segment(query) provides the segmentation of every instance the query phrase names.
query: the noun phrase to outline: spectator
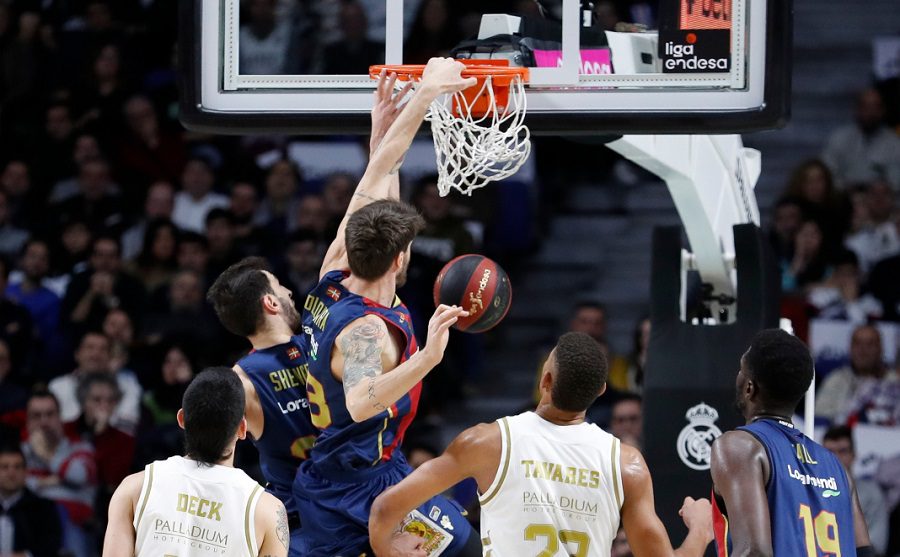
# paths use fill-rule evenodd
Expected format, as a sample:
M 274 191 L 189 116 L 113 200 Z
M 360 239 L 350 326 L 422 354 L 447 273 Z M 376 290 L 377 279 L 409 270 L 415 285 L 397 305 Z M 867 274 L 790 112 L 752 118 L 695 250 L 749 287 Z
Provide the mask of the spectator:
M 5 342 L 10 352 L 12 370 L 22 370 L 30 359 L 35 342 L 35 329 L 28 310 L 6 296 L 7 284 L 9 273 L 9 268 L 6 262 L 0 257 L 0 339 Z
M 900 283 L 896 280 L 900 273 L 900 254 L 885 259 L 875 265 L 869 276 L 868 283 L 870 291 L 880 302 L 884 311 L 884 320 L 900 321 Z
M 604 305 L 598 302 L 584 301 L 577 304 L 573 312 L 569 325 L 569 331 L 574 332 L 582 332 L 587 334 L 599 342 L 606 342 L 607 326 L 606 310 Z
M 41 164 L 35 167 L 35 182 L 42 184 L 52 184 L 62 179 L 73 175 L 77 169 L 71 164 L 71 156 L 74 137 L 72 137 L 74 126 L 69 105 L 63 102 L 52 102 L 46 107 L 43 136 L 36 150 L 40 155 Z
M 643 426 L 642 399 L 639 395 L 629 394 L 623 394 L 612 406 L 609 432 L 623 442 L 638 448 L 642 448 L 642 430 Z
M 801 225 L 795 238 L 793 256 L 790 262 L 782 261 L 782 291 L 786 293 L 798 293 L 812 287 L 826 278 L 830 271 L 826 254 L 822 229 L 816 221 L 808 220 Z
M 209 244 L 209 252 L 208 273 L 213 276 L 217 276 L 231 265 L 241 259 L 242 255 L 235 242 L 235 221 L 233 216 L 227 209 L 212 209 L 206 217 L 206 234 Z
M 74 275 L 62 304 L 63 320 L 67 320 L 76 329 L 74 332 L 99 329 L 106 314 L 110 309 L 121 308 L 132 316 L 138 316 L 142 314 L 144 290 L 141 283 L 123 271 L 120 256 L 120 247 L 116 237 L 102 236 L 94 240 L 88 268 Z
M 110 341 L 111 350 L 110 369 L 131 369 L 131 350 L 134 344 L 135 334 L 135 329 L 132 321 L 126 312 L 118 309 L 113 309 L 106 316 L 103 323 L 102 332 Z
M 206 304 L 204 298 L 204 285 L 200 276 L 193 271 L 181 270 L 174 277 L 170 284 L 165 302 L 147 315 L 143 333 L 148 344 L 155 344 L 168 337 L 176 337 L 181 338 L 195 346 L 217 351 L 218 355 L 222 353 L 222 347 L 218 344 L 222 331 L 211 309 Z
M 58 557 L 62 543 L 62 530 L 57 509 L 52 501 L 38 496 L 26 486 L 26 463 L 25 456 L 19 447 L 4 445 L 0 447 L 0 530 L 3 534 L 0 538 L 0 555 L 40 557 Z
M 611 0 L 601 0 L 595 3 L 594 10 L 594 17 L 597 25 L 605 31 L 615 31 L 617 24 L 621 21 L 616 4 Z M 620 528 L 620 532 L 624 538 L 624 533 Z
M 285 285 L 293 291 L 296 300 L 303 300 L 308 292 L 319 282 L 319 273 L 322 262 L 322 255 L 318 247 L 315 234 L 307 230 L 301 229 L 292 233 L 287 240 L 287 248 L 285 254 L 285 267 L 284 276 L 286 280 Z
M 145 236 L 148 222 L 160 219 L 171 220 L 174 206 L 174 189 L 170 182 L 158 181 L 149 186 L 145 201 L 143 215 L 134 225 L 125 231 L 121 239 L 122 247 L 122 259 L 129 262 L 139 255 L 144 247 Z
M 0 189 L 0 256 L 9 259 L 18 255 L 22 247 L 29 237 L 29 231 L 16 227 L 11 221 L 10 209 L 7 195 Z
M 162 128 L 155 108 L 150 99 L 141 95 L 130 97 L 123 108 L 127 131 L 119 142 L 119 159 L 124 177 L 130 185 L 141 186 L 135 189 L 135 193 L 142 192 L 145 187 L 155 182 L 173 182 L 179 178 L 185 164 L 185 148 L 180 133 L 171 132 Z
M 0 425 L 14 428 L 22 425 L 20 413 L 23 413 L 28 396 L 25 388 L 15 382 L 12 364 L 11 354 L 8 343 L 0 338 Z
M 296 216 L 301 178 L 299 168 L 288 159 L 281 159 L 273 164 L 269 169 L 265 181 L 266 196 L 260 203 L 255 216 L 255 224 L 266 231 L 269 238 L 278 238 L 295 228 L 296 224 L 293 220 Z
M 822 284 L 811 287 L 808 297 L 809 303 L 817 309 L 819 317 L 829 319 L 845 320 L 855 324 L 865 324 L 871 320 L 880 318 L 883 312 L 880 302 L 872 295 L 863 291 L 861 284 L 862 280 L 861 273 L 856 255 L 852 252 L 845 250 L 834 258 L 834 271 Z
M 329 225 L 329 215 L 323 197 L 319 195 L 310 194 L 301 198 L 296 211 L 296 222 L 298 227 L 312 231 L 316 236 L 320 244 L 325 241 Z
M 87 161 L 80 166 L 77 183 L 78 187 L 78 193 L 58 203 L 53 209 L 62 220 L 79 220 L 86 223 L 93 233 L 119 233 L 123 223 L 123 214 L 120 200 L 115 193 L 117 189 L 111 180 L 108 163 L 101 159 Z
M 199 234 L 187 232 L 181 235 L 178 247 L 177 263 L 179 271 L 190 271 L 203 278 L 204 286 L 210 282 L 209 277 L 208 266 L 210 254 L 209 251 L 209 243 L 205 236 Z
M 815 415 L 837 424 L 843 423 L 850 411 L 849 405 L 859 391 L 868 391 L 867 385 L 876 384 L 885 379 L 896 378 L 896 373 L 892 370 L 888 370 L 883 361 L 881 335 L 877 327 L 870 325 L 861 325 L 853 331 L 850 346 L 850 365 L 831 372 L 819 388 L 816 399 Z
M 256 226 L 255 218 L 260 205 L 256 188 L 251 182 L 239 181 L 231 185 L 229 210 L 234 219 L 235 226 L 234 230 L 235 240 L 243 250 L 255 252 L 260 249 L 263 242 L 262 235 Z
M 879 92 L 873 88 L 867 88 L 859 94 L 856 105 L 855 122 L 837 129 L 829 137 L 821 157 L 832 170 L 839 185 L 846 187 L 855 183 L 870 182 L 880 178 L 886 179 L 894 189 L 900 187 L 900 138 L 884 124 L 885 107 Z
M 773 214 L 772 226 L 769 233 L 770 244 L 776 257 L 779 261 L 791 261 L 793 257 L 795 238 L 804 220 L 803 202 L 797 197 L 783 197 L 776 203 Z
M 173 222 L 182 230 L 200 233 L 204 230 L 205 220 L 209 211 L 215 208 L 227 208 L 229 204 L 228 198 L 212 191 L 215 181 L 215 174 L 209 162 L 202 158 L 192 158 L 187 163 L 181 176 L 182 191 L 178 192 L 175 196 L 174 210 L 172 216 Z
M 27 473 L 26 485 L 36 494 L 60 504 L 66 509 L 69 521 L 77 528 L 66 532 L 72 534 L 65 547 L 79 555 L 85 555 L 84 532 L 81 528 L 87 525 L 93 514 L 93 506 L 96 489 L 96 471 L 93 447 L 88 443 L 66 437 L 56 397 L 47 391 L 36 391 L 28 400 L 26 412 L 27 439 L 21 446 L 26 459 Z
M 847 472 L 853 479 L 860 505 L 866 522 L 871 543 L 877 554 L 884 554 L 887 545 L 888 535 L 888 510 L 884 496 L 878 484 L 867 478 L 855 478 L 853 472 L 856 455 L 852 431 L 848 426 L 836 426 L 829 429 L 824 435 L 823 446 L 835 454 Z
M 50 269 L 50 252 L 47 243 L 42 240 L 32 239 L 27 243 L 22 251 L 20 262 L 23 280 L 16 284 L 9 285 L 6 290 L 6 295 L 27 309 L 31 316 L 40 338 L 49 346 L 55 347 L 54 340 L 58 333 L 61 300 L 55 293 L 42 285 Z
M 137 425 L 140 415 L 140 404 L 142 389 L 134 374 L 126 369 L 112 369 L 111 363 L 112 353 L 111 341 L 100 332 L 88 332 L 81 340 L 75 353 L 77 367 L 69 373 L 56 378 L 49 383 L 49 391 L 55 395 L 58 402 L 61 419 L 66 422 L 76 420 L 82 411 L 77 392 L 79 381 L 86 375 L 97 373 L 104 373 L 111 376 L 117 381 L 122 397 L 111 418 L 111 424 L 126 431 L 133 431 Z
M 167 219 L 156 219 L 147 223 L 141 253 L 134 262 L 125 268 L 134 276 L 139 277 L 145 291 L 151 292 L 168 283 L 176 270 L 178 230 L 172 222 Z
M 30 169 L 24 161 L 13 159 L 6 163 L 0 176 L 0 189 L 6 196 L 9 214 L 9 221 L 12 225 L 21 229 L 26 229 L 34 223 L 36 217 L 40 211 L 41 201 L 33 190 Z
M 275 17 L 277 0 L 248 0 L 246 4 L 246 20 L 242 20 L 239 37 L 240 45 L 239 73 L 249 75 L 283 75 L 292 39 L 292 29 L 288 19 Z
M 890 370 L 880 380 L 863 382 L 846 404 L 846 414 L 840 418 L 841 422 L 853 425 L 864 423 L 889 427 L 900 426 L 900 379 L 895 370 Z
M 75 169 L 81 169 L 83 165 L 103 158 L 99 144 L 95 136 L 88 134 L 80 134 L 74 139 L 69 166 Z M 49 199 L 50 203 L 58 203 L 70 199 L 79 193 L 79 181 L 82 177 L 76 175 L 57 181 L 52 188 Z M 118 188 L 113 185 L 112 190 L 118 194 Z M 103 177 L 108 180 L 108 176 Z
M 322 196 L 328 220 L 329 234 L 332 238 L 336 234 L 339 224 L 345 213 L 355 190 L 358 180 L 353 176 L 347 173 L 334 173 L 328 177 L 323 188 Z
M 95 466 L 97 471 L 98 497 L 95 507 L 100 513 L 107 507 L 112 493 L 122 480 L 130 473 L 135 452 L 135 438 L 112 425 L 112 418 L 122 396 L 115 378 L 107 373 L 100 372 L 84 375 L 80 378 L 77 390 L 77 395 L 82 411 L 77 419 L 63 425 L 70 437 L 76 437 L 92 444 L 94 448 Z
M 366 14 L 361 4 L 355 0 L 347 0 L 341 3 L 340 12 L 340 21 L 341 39 L 326 48 L 323 57 L 323 73 L 330 74 L 366 74 L 370 65 L 384 64 L 385 54 L 385 48 L 384 44 L 369 39 L 367 35 L 368 23 Z
M 876 180 L 867 186 L 864 196 L 867 220 L 860 229 L 849 236 L 845 241 L 845 246 L 857 254 L 863 273 L 867 273 L 877 262 L 900 253 L 900 237 L 894 217 L 894 193 L 889 184 L 883 180 Z
M 19 5 L 23 9 L 18 15 L 17 34 L 4 44 L 1 53 L 3 88 L 0 92 L 0 101 L 12 109 L 9 114 L 9 120 L 19 126 L 30 124 L 29 120 L 33 115 L 35 99 L 41 98 L 41 86 L 46 84 L 49 78 L 48 72 L 52 59 L 52 42 L 47 40 L 46 34 L 41 34 L 42 15 L 29 6 Z
M 852 212 L 852 208 L 844 194 L 836 189 L 831 171 L 821 160 L 811 159 L 803 162 L 794 169 L 789 180 L 785 195 L 795 199 L 802 204 L 806 220 L 815 220 L 822 226 L 828 226 L 822 229 L 825 245 L 830 247 L 840 245 L 844 235 L 849 228 Z
M 638 394 L 642 392 L 644 377 L 644 373 L 649 345 L 651 326 L 650 317 L 645 317 L 638 322 L 633 334 L 633 349 L 628 358 L 615 358 L 610 360 L 609 386 L 619 391 L 630 392 Z
M 191 351 L 186 343 L 167 342 L 163 341 L 163 357 L 153 388 L 145 392 L 142 403 L 142 414 L 138 463 L 142 464 L 177 454 L 183 446 L 183 434 L 175 419 L 180 408 L 184 392 L 194 377 L 196 365 L 191 356 Z
M 119 47 L 113 44 L 105 44 L 98 49 L 93 59 L 88 77 L 75 93 L 76 103 L 81 115 L 79 119 L 81 123 L 96 133 L 107 142 L 111 144 L 116 136 L 123 128 L 122 106 L 128 97 L 128 88 L 122 73 L 122 56 Z M 103 3 L 93 2 L 96 7 Z

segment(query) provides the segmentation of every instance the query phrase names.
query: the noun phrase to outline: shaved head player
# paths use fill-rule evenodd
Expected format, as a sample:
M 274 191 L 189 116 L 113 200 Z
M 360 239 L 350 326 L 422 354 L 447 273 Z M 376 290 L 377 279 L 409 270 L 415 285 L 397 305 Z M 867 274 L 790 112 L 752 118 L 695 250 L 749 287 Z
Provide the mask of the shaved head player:
M 741 360 L 736 382 L 736 403 L 748 424 L 726 433 L 713 443 L 711 469 L 715 493 L 714 516 L 718 556 L 753 556 L 802 557 L 847 556 L 874 557 L 853 481 L 832 453 L 800 432 L 790 420 L 814 377 L 813 363 L 807 346 L 797 338 L 779 329 L 768 329 L 757 334 Z
M 584 333 L 563 334 L 545 364 L 540 382 L 541 399 L 536 410 L 473 427 L 460 434 L 441 456 L 422 465 L 407 478 L 375 499 L 369 521 L 370 542 L 378 557 L 393 556 L 421 557 L 425 554 L 410 550 L 404 553 L 391 546 L 391 535 L 408 511 L 470 476 L 476 480 L 481 496 L 481 538 L 485 555 L 499 557 L 546 556 L 608 556 L 621 521 L 636 557 L 701 556 L 713 537 L 709 501 L 686 498 L 681 514 L 690 531 L 681 547 L 673 550 L 665 530 L 655 512 L 651 475 L 640 453 L 595 425 L 584 422 L 585 410 L 605 389 L 608 372 L 606 359 L 598 342 Z

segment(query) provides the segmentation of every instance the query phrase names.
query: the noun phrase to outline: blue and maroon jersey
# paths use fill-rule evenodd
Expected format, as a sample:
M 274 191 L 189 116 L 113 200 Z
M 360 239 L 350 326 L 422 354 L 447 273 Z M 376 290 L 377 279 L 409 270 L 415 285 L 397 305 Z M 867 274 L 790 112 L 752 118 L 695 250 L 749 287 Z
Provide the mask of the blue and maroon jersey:
M 752 434 L 766 449 L 771 471 L 766 489 L 770 516 L 773 553 L 779 557 L 830 557 L 836 555 L 856 555 L 856 550 L 851 489 L 844 468 L 832 453 L 803 434 L 791 424 L 782 420 L 763 419 L 739 428 Z M 728 527 L 728 515 L 721 498 L 714 498 L 713 508 L 715 537 L 718 557 L 731 556 L 732 545 Z M 743 517 L 730 517 L 739 521 Z
M 297 467 L 306 459 L 318 433 L 318 429 L 313 426 L 310 419 L 306 394 L 306 378 L 308 370 L 302 336 L 294 336 L 289 342 L 261 350 L 254 350 L 237 362 L 252 382 L 259 398 L 264 418 L 263 435 L 252 441 L 259 453 L 261 471 L 268 483 L 267 490 L 284 503 L 288 513 L 296 512 L 291 490 Z
M 385 307 L 371 300 L 348 291 L 341 283 L 350 273 L 343 271 L 330 271 L 308 295 L 304 305 L 303 322 L 309 368 L 307 379 L 307 391 L 312 422 L 321 431 L 310 454 L 313 465 L 320 469 L 349 472 L 371 468 L 390 459 L 401 443 L 405 432 L 415 416 L 421 391 L 421 382 L 388 409 L 360 423 L 354 422 L 348 412 L 342 383 L 334 378 L 331 371 L 331 355 L 336 338 L 349 323 L 366 315 L 377 315 L 405 344 L 402 348 L 401 363 L 415 353 L 417 346 L 409 312 L 396 296 L 392 307 Z

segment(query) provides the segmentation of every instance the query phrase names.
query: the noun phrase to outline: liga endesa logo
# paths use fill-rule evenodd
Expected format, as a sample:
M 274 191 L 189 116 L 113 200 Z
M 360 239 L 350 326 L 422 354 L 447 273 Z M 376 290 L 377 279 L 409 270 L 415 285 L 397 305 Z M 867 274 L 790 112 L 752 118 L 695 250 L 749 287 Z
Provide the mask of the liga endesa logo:
M 723 45 L 721 40 L 714 36 L 701 37 L 701 32 L 689 32 L 684 35 L 683 42 L 669 41 L 664 42 L 663 59 L 664 71 L 673 73 L 686 72 L 720 72 L 729 70 L 730 62 L 728 55 L 727 41 Z

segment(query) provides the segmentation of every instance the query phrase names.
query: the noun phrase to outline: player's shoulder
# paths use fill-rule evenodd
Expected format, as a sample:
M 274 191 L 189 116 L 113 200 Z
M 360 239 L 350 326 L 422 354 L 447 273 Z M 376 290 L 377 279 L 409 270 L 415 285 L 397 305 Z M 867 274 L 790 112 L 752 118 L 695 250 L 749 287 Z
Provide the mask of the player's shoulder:
M 364 314 L 348 322 L 337 336 L 339 339 L 344 338 L 364 339 L 371 338 L 381 338 L 388 330 L 387 325 L 382 317 L 372 314 Z
M 146 472 L 144 470 L 131 474 L 124 478 L 117 488 L 115 493 L 120 497 L 124 497 L 134 502 L 138 499 L 143 488 Z
M 499 444 L 501 440 L 501 434 L 499 421 L 488 423 L 480 423 L 465 430 L 458 435 L 454 443 L 461 447 L 476 450 L 495 443 Z
M 257 506 L 257 513 L 272 513 L 273 515 L 286 509 L 283 502 L 272 494 L 266 491 L 262 491 Z
M 759 459 L 766 459 L 766 449 L 760 440 L 753 434 L 745 430 L 737 429 L 725 433 L 714 441 L 712 445 L 710 465 L 714 476 L 721 472 L 727 474 L 738 471 L 757 464 Z

